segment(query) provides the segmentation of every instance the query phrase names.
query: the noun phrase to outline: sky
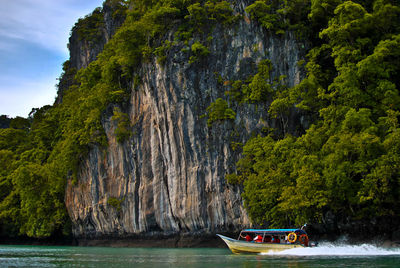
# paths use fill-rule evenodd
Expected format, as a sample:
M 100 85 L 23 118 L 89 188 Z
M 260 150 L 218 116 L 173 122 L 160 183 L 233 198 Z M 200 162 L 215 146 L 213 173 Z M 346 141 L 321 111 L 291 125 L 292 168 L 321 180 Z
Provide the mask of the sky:
M 57 79 L 62 71 L 62 63 L 70 57 L 67 47 L 71 29 L 78 19 L 90 13 L 97 7 L 102 5 L 103 0 L 0 0 L 0 115 L 17 116 L 27 117 L 33 108 L 38 108 L 48 104 L 53 104 L 57 93 L 56 84 L 58 83 Z

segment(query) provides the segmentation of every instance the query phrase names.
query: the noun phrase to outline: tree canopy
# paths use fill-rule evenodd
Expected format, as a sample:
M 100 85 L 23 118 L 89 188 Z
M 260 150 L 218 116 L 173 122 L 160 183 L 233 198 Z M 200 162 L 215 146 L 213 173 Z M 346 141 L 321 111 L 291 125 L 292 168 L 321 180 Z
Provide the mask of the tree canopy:
M 283 136 L 271 135 L 254 137 L 244 145 L 243 152 L 244 157 L 237 163 L 238 172 L 227 177 L 229 182 L 243 184 L 244 188 L 243 198 L 250 216 L 255 223 L 276 226 L 299 224 L 322 221 L 326 212 L 330 211 L 342 218 L 367 219 L 382 216 L 394 216 L 400 213 L 399 126 L 400 104 L 399 99 L 400 25 L 400 2 L 387 0 L 360 1 L 315 0 L 308 4 L 311 35 L 319 38 L 312 39 L 313 45 L 307 56 L 307 76 L 298 86 L 275 93 L 269 112 L 273 117 L 275 106 L 288 110 L 295 106 L 312 117 L 311 127 L 298 137 L 287 134 Z M 262 12 L 254 6 L 254 16 L 266 29 L 270 28 L 256 12 Z M 264 6 L 271 1 L 256 1 L 255 5 Z

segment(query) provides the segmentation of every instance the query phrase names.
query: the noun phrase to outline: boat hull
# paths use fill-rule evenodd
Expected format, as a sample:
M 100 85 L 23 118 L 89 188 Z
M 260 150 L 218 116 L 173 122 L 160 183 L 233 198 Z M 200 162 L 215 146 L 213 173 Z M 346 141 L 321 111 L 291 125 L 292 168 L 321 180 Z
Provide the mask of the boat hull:
M 227 245 L 232 252 L 233 253 L 237 254 L 244 253 L 260 253 L 277 252 L 290 249 L 297 248 L 302 248 L 305 246 L 298 244 L 287 244 L 263 243 L 259 243 L 243 241 L 238 240 L 234 239 L 218 234 L 217 234 Z

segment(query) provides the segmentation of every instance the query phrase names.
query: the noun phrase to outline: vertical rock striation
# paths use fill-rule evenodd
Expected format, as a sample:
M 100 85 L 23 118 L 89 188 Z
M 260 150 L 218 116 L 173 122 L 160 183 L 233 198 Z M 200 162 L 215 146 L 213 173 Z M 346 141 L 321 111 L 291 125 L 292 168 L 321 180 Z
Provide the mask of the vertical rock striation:
M 280 37 L 270 35 L 254 24 L 244 20 L 231 29 L 217 27 L 213 32 L 213 39 L 210 49 L 211 55 L 197 63 L 189 64 L 188 55 L 181 51 L 182 46 L 174 46 L 168 52 L 165 64 L 161 66 L 155 61 L 143 64 L 140 71 L 142 83 L 137 89 L 132 89 L 129 105 L 125 108 L 132 124 L 132 137 L 122 143 L 118 143 L 114 134 L 116 125 L 111 119 L 113 106 L 109 108 L 102 121 L 109 143 L 108 149 L 93 148 L 81 166 L 78 181 L 75 185 L 68 183 L 66 191 L 66 202 L 73 225 L 73 233 L 78 238 L 98 238 L 108 236 L 120 237 L 136 234 L 153 235 L 157 234 L 172 235 L 188 233 L 196 234 L 211 234 L 222 231 L 235 231 L 251 225 L 243 205 L 240 187 L 226 184 L 225 175 L 234 171 L 234 165 L 241 153 L 233 147 L 233 143 L 244 143 L 252 135 L 259 132 L 263 127 L 275 127 L 275 121 L 267 118 L 267 105 L 232 104 L 237 114 L 235 121 L 218 122 L 209 127 L 204 116 L 207 107 L 218 98 L 223 97 L 226 88 L 219 77 L 226 81 L 243 79 L 256 72 L 256 64 L 262 59 L 269 58 L 274 66 L 272 77 L 286 75 L 290 87 L 297 84 L 303 76 L 296 63 L 304 56 L 292 33 Z M 240 0 L 236 10 L 243 9 L 245 5 Z M 291 121 L 301 120 L 295 117 Z M 71 54 L 78 53 L 71 50 Z

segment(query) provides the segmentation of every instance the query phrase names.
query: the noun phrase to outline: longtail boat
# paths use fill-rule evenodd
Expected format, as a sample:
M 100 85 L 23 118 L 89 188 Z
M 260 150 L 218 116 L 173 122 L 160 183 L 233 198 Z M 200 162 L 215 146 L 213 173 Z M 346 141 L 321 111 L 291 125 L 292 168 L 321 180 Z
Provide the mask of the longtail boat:
M 236 254 L 241 253 L 259 253 L 276 252 L 296 248 L 312 247 L 317 245 L 317 243 L 311 243 L 306 232 L 301 229 L 244 229 L 239 235 L 238 239 L 231 238 L 218 234 L 217 234 L 227 245 L 232 252 Z

